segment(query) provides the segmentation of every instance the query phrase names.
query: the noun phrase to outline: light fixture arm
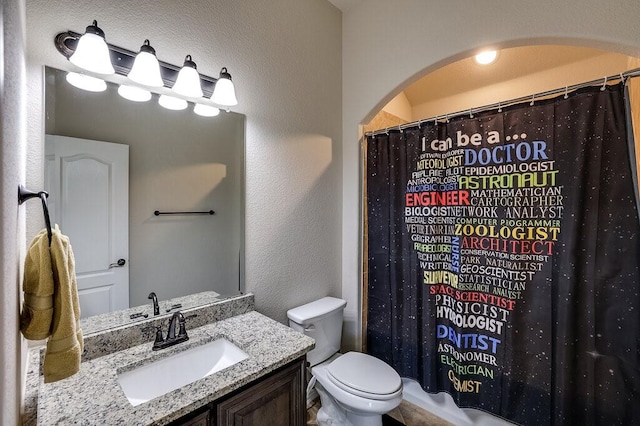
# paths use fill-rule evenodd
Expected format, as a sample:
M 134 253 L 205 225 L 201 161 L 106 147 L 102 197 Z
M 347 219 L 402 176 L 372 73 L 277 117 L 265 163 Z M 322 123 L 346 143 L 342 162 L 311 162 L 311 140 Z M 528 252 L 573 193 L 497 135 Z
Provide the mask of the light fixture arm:
M 133 65 L 137 53 L 111 44 L 107 43 L 112 63 L 116 73 L 123 76 L 127 76 Z M 82 34 L 71 31 L 66 31 L 56 35 L 54 42 L 57 50 L 68 59 L 75 51 L 78 41 Z M 159 60 L 161 77 L 165 85 L 170 88 L 174 85 L 181 67 L 176 66 Z M 203 92 L 206 97 L 211 97 L 215 84 L 218 79 L 200 73 L 201 87 Z

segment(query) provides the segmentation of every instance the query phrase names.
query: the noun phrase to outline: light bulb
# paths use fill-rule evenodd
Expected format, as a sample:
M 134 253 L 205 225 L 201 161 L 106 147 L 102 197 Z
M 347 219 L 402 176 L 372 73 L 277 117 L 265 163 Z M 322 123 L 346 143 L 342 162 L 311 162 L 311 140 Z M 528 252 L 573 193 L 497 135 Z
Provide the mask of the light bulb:
M 140 51 L 136 56 L 134 63 L 128 77 L 133 81 L 140 84 L 152 87 L 162 87 L 164 84 L 161 76 L 159 63 L 156 56 L 155 50 L 150 45 L 149 40 L 145 40 L 143 45 L 141 46 Z
M 69 57 L 69 61 L 75 65 L 85 70 L 99 74 L 110 75 L 116 73 L 111 63 L 109 49 L 106 43 L 104 33 L 97 25 L 97 21 L 94 20 L 92 25 L 88 26 L 84 35 L 82 35 L 78 41 L 75 52 Z
M 78 88 L 86 91 L 95 92 L 101 92 L 107 90 L 107 85 L 105 81 L 94 77 L 83 74 L 72 72 L 68 72 L 65 78 L 68 83 Z
M 145 102 L 150 100 L 152 96 L 149 91 L 138 87 L 126 85 L 121 85 L 118 89 L 118 94 L 124 98 L 131 101 L 138 102 Z
M 182 110 L 187 108 L 188 104 L 186 100 L 181 99 L 174 97 L 166 95 L 161 95 L 158 101 L 161 106 L 167 109 L 174 110 Z
M 493 50 L 489 50 L 491 51 L 485 51 L 480 53 L 475 56 L 475 59 L 478 64 L 485 65 L 489 64 L 495 61 L 495 60 L 497 56 L 497 51 Z
M 176 81 L 172 89 L 178 94 L 188 97 L 199 98 L 203 96 L 203 93 L 201 88 L 200 79 L 196 64 L 191 60 L 191 56 L 187 54 L 183 66 L 180 70 L 176 79 Z
M 231 76 L 228 72 L 226 67 L 223 67 L 220 73 L 219 78 L 216 82 L 215 85 L 211 100 L 217 104 L 225 106 L 232 106 L 237 105 L 238 102 L 235 93 L 235 89 L 232 81 Z
M 194 108 L 194 113 L 201 116 L 206 117 L 212 117 L 216 116 L 220 113 L 219 109 L 213 106 L 200 103 L 196 103 L 195 107 Z

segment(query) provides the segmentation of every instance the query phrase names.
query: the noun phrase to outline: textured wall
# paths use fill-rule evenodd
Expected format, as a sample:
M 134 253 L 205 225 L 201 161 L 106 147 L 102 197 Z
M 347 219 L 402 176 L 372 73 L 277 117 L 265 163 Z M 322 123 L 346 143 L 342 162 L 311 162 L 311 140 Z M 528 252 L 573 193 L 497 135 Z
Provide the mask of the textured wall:
M 24 251 L 24 208 L 18 208 L 17 194 L 18 184 L 24 183 L 25 167 L 25 66 L 24 1 L 4 0 L 0 3 L 0 15 L 2 22 L 0 37 L 0 50 L 2 54 L 2 68 L 0 72 L 0 256 L 0 270 L 2 274 L 0 281 L 0 322 L 3 326 L 0 335 L 0 425 L 19 425 L 21 393 L 21 385 L 25 353 L 22 346 L 18 323 L 19 295 L 20 253 Z
M 343 163 L 343 227 L 342 294 L 349 304 L 345 313 L 347 344 L 357 346 L 360 338 L 360 298 L 359 169 L 359 124 L 368 122 L 374 114 L 406 86 L 438 67 L 470 55 L 474 49 L 486 46 L 501 48 L 535 44 L 567 44 L 602 48 L 633 56 L 640 56 L 640 32 L 637 22 L 640 11 L 640 3 L 636 0 L 619 0 L 613 8 L 609 3 L 598 0 L 574 0 L 559 2 L 551 0 L 529 0 L 516 2 L 455 0 L 444 2 L 367 0 L 347 9 L 343 15 Z
M 144 39 L 149 38 L 161 60 L 180 65 L 186 54 L 192 55 L 201 73 L 216 76 L 222 66 L 228 67 L 235 83 L 240 105 L 233 110 L 246 115 L 246 290 L 255 293 L 257 310 L 280 321 L 285 322 L 287 309 L 325 295 L 340 296 L 341 259 L 340 254 L 341 162 L 341 13 L 325 0 L 248 0 L 136 1 L 116 0 L 96 2 L 85 0 L 69 1 L 28 0 L 27 5 L 29 101 L 29 132 L 28 179 L 36 185 L 42 180 L 42 64 L 64 69 L 73 68 L 53 47 L 55 33 L 69 29 L 80 32 L 96 18 L 110 43 L 136 51 Z M 38 229 L 38 213 L 29 211 L 27 236 Z

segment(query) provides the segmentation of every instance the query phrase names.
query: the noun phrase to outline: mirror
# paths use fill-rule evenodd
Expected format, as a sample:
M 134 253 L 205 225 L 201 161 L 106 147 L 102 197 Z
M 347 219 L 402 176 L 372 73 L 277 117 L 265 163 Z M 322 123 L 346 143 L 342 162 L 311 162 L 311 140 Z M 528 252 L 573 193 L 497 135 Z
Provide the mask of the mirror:
M 69 236 L 76 259 L 78 282 L 83 274 L 92 277 L 119 268 L 129 273 L 128 307 L 150 306 L 149 293 L 154 291 L 160 301 L 206 292 L 216 292 L 222 297 L 236 295 L 244 291 L 244 115 L 222 111 L 218 116 L 207 118 L 194 114 L 192 106 L 182 111 L 168 110 L 157 104 L 158 95 L 143 103 L 129 101 L 119 96 L 115 84 L 107 82 L 107 91 L 97 93 L 80 90 L 66 82 L 66 71 L 45 67 L 45 131 L 46 135 L 45 186 L 50 193 L 49 201 L 52 223 L 58 223 L 62 233 Z M 128 146 L 128 254 L 94 252 L 98 237 L 125 227 L 114 226 L 105 210 L 111 212 L 105 190 L 93 188 L 94 174 L 73 185 L 64 181 L 66 169 L 78 170 L 83 168 L 61 160 L 51 148 L 50 135 L 58 135 L 76 142 L 95 141 Z M 69 194 L 71 188 L 78 188 L 75 199 L 85 203 L 80 212 L 70 217 L 64 215 L 75 198 Z M 87 218 L 106 216 L 105 229 L 91 229 Z M 155 216 L 154 212 L 210 212 L 215 214 L 176 214 Z M 92 314 L 102 314 L 105 310 L 88 308 Z M 93 290 L 86 298 L 91 299 L 100 290 Z M 124 266 L 116 265 L 120 257 L 124 259 Z M 91 265 L 79 271 L 79 263 Z M 112 170 L 107 167 L 104 173 L 109 177 Z M 198 298 L 192 298 L 191 304 L 198 304 Z

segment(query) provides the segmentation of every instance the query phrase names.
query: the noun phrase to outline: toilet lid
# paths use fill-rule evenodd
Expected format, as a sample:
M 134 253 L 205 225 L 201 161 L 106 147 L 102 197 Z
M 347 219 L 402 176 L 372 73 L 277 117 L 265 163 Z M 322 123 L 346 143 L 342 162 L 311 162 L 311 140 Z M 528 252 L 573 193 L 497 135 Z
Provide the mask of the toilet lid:
M 357 352 L 348 352 L 335 360 L 327 366 L 327 370 L 336 385 L 343 384 L 342 388 L 347 388 L 372 395 L 387 395 L 395 393 L 401 389 L 401 378 L 394 369 L 384 362 L 372 356 Z

